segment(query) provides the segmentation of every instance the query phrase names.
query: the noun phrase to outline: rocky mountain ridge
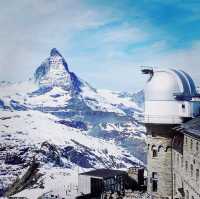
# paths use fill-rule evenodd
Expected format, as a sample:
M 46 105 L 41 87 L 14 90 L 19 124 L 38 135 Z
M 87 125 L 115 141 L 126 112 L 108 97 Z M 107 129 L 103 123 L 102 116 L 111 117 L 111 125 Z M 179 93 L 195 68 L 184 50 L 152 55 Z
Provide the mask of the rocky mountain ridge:
M 124 169 L 140 162 L 145 161 L 145 152 L 144 148 L 145 142 L 145 129 L 140 123 L 142 116 L 142 108 L 134 101 L 132 96 L 106 90 L 99 90 L 95 89 L 86 82 L 77 77 L 73 72 L 70 72 L 66 61 L 56 49 L 52 49 L 49 56 L 36 70 L 34 77 L 34 81 L 30 81 L 12 84 L 4 82 L 0 83 L 0 138 L 1 142 L 0 147 L 0 194 L 3 195 L 18 175 L 22 175 L 27 169 L 30 162 L 35 158 L 39 165 L 39 171 L 42 175 L 37 181 L 43 182 L 44 188 L 34 185 L 27 187 L 23 193 L 26 195 L 33 193 L 36 189 L 40 195 L 53 188 L 52 184 L 55 183 L 55 179 L 63 178 L 63 172 L 69 174 L 68 181 L 62 183 L 72 183 L 76 184 L 77 167 L 83 171 L 94 168 L 119 168 Z M 69 182 L 69 176 L 73 176 Z

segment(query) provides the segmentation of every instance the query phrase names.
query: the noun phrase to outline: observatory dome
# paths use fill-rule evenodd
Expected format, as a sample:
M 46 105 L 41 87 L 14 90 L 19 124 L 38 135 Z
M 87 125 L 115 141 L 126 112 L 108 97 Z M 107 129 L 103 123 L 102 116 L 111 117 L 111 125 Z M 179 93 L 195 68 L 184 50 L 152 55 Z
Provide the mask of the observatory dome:
M 183 71 L 179 70 L 170 69 L 168 70 L 153 70 L 153 71 L 152 75 L 147 84 L 145 90 L 145 100 L 148 101 L 168 101 L 176 100 L 176 96 L 181 96 L 185 98 L 191 98 L 191 97 L 196 95 L 196 91 L 194 83 L 192 79 L 188 74 Z

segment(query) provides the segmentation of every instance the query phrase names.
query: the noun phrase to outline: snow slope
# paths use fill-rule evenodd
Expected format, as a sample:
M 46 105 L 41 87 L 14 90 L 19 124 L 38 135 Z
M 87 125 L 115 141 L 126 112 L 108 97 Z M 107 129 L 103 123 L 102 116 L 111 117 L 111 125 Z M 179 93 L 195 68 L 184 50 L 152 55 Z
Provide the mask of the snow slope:
M 0 195 L 4 194 L 10 185 L 19 175 L 23 176 L 32 161 L 37 161 L 40 165 L 38 169 L 41 176 L 36 183 L 27 186 L 23 191 L 17 194 L 23 194 L 30 198 L 36 198 L 34 192 L 42 194 L 52 192 L 52 185 L 58 180 L 62 181 L 62 176 L 66 173 L 68 180 L 60 184 L 59 189 L 64 189 L 72 183 L 75 188 L 77 184 L 77 166 L 82 172 L 94 168 L 119 168 L 124 169 L 145 160 L 145 128 L 139 123 L 142 119 L 142 109 L 139 104 L 134 101 L 132 95 L 125 95 L 119 92 L 114 92 L 106 90 L 98 90 L 93 88 L 86 82 L 77 77 L 74 73 L 69 71 L 68 65 L 62 56 L 56 49 L 52 49 L 49 56 L 36 70 L 33 80 L 13 84 L 4 82 L 0 82 L 0 172 Z

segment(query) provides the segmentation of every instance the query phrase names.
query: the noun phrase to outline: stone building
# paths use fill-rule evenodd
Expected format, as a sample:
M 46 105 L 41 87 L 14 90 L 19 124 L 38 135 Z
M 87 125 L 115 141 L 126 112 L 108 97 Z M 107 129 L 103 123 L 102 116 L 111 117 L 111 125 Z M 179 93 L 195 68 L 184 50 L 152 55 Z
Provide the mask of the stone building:
M 173 186 L 174 194 L 175 198 L 179 198 L 194 199 L 200 198 L 200 117 L 191 120 L 185 123 L 180 126 L 175 128 L 178 133 L 174 139 L 173 154 Z
M 143 68 L 142 73 L 150 75 L 145 88 L 145 114 L 144 121 L 147 131 L 148 154 L 147 159 L 148 181 L 147 189 L 152 198 L 180 198 L 193 199 L 200 198 L 200 191 L 199 172 L 200 166 L 198 149 L 199 150 L 200 126 L 199 124 L 199 129 L 193 130 L 193 124 L 199 123 L 193 121 L 200 121 L 199 114 L 200 116 L 200 97 L 196 90 L 193 80 L 188 74 L 182 71 L 170 69 L 171 70 L 155 70 L 151 68 Z

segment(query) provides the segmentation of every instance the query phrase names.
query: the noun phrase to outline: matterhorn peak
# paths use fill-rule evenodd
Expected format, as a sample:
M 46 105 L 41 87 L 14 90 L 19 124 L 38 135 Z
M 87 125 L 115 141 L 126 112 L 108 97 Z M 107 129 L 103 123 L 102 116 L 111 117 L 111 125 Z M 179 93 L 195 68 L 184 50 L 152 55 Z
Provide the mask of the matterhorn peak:
M 69 72 L 68 66 L 67 63 L 63 57 L 60 53 L 56 48 L 52 48 L 50 52 L 50 55 L 49 60 L 50 64 L 54 64 L 58 65 L 59 64 L 63 65 L 65 70 L 68 72 Z
M 62 56 L 59 51 L 55 48 L 52 48 L 50 54 L 50 56 L 58 56 L 62 57 Z
M 56 48 L 53 48 L 50 52 L 50 56 L 37 68 L 35 74 L 34 73 L 35 80 L 39 85 L 41 87 L 46 87 L 50 88 L 55 87 L 55 86 L 64 88 L 66 90 L 73 91 L 71 92 L 77 91 L 75 92 L 80 91 L 81 82 L 74 73 L 73 73 L 69 71 L 67 63 L 63 57 Z

